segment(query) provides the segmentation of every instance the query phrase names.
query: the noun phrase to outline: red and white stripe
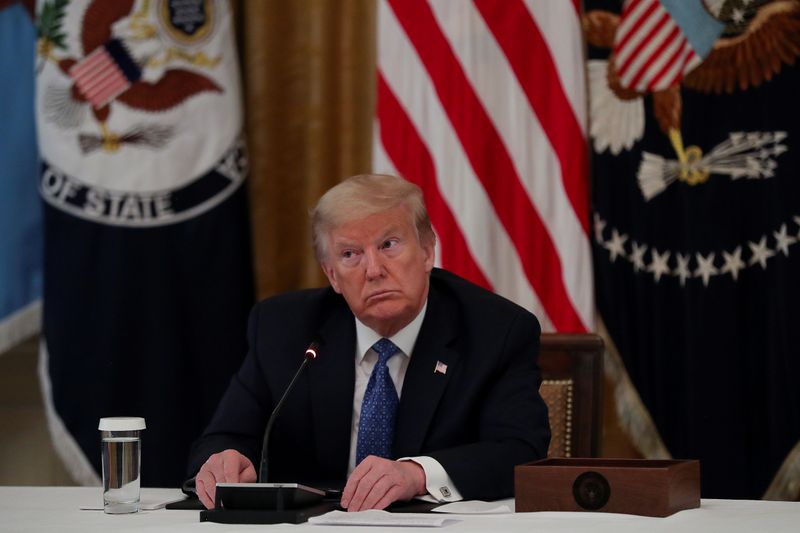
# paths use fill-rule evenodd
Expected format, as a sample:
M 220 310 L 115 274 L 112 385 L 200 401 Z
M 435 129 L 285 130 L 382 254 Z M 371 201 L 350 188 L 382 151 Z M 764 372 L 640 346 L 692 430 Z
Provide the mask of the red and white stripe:
M 614 62 L 622 87 L 642 92 L 667 89 L 680 81 L 684 75 L 698 65 L 701 59 L 695 52 L 680 28 L 658 0 L 629 0 L 624 6 L 620 24 L 615 37 Z
M 79 91 L 90 103 L 95 108 L 100 108 L 106 105 L 132 85 L 124 75 L 105 48 L 101 46 L 71 68 L 69 74 L 74 80 Z
M 421 186 L 440 242 L 440 265 L 522 304 L 540 317 L 544 330 L 587 331 L 593 328 L 593 291 L 588 226 L 589 211 L 588 198 L 585 85 L 582 43 L 577 3 L 542 0 L 476 0 L 472 3 L 443 0 L 382 0 L 379 4 L 378 91 L 374 169 L 398 174 Z

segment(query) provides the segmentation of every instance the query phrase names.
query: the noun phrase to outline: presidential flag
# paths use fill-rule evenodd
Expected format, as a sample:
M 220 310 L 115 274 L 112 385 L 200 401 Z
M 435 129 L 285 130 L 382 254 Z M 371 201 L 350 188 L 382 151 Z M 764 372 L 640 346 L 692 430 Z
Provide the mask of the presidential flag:
M 35 126 L 33 57 L 36 34 L 31 14 L 23 3 L 0 0 L 0 79 L 8 81 L 0 83 L 0 186 L 0 354 L 39 331 L 41 319 L 42 267 L 42 224 L 41 203 L 37 191 L 38 155 Z
M 107 416 L 143 416 L 146 420 L 142 452 L 142 484 L 152 486 L 177 486 L 183 481 L 190 442 L 202 431 L 245 351 L 245 321 L 253 296 L 246 198 L 243 183 L 247 170 L 237 58 L 230 7 L 224 0 L 117 0 L 44 0 L 38 9 L 37 103 L 42 161 L 38 184 L 45 203 L 45 305 L 40 371 L 53 442 L 77 482 L 97 484 L 100 461 L 98 419 Z
M 377 118 L 373 166 L 377 171 L 397 174 L 421 186 L 438 240 L 437 260 L 442 266 L 506 297 L 535 312 L 545 330 L 581 332 L 594 329 L 589 219 L 584 66 L 578 1 L 519 0 L 459 2 L 415 0 L 383 0 L 379 2 Z
M 719 34 L 705 56 L 668 86 L 624 86 L 615 50 L 633 2 L 587 2 L 585 24 L 589 43 L 590 115 L 593 156 L 593 244 L 598 312 L 638 394 L 624 391 L 625 376 L 620 379 L 618 411 L 647 454 L 700 459 L 704 498 L 760 498 L 800 437 L 800 352 L 795 342 L 800 296 L 800 180 L 800 108 L 795 104 L 800 86 L 800 1 L 695 1 L 711 19 L 707 27 L 691 28 L 675 23 L 689 42 L 693 32 Z M 646 45 L 632 61 L 648 61 Z M 635 410 L 637 396 L 644 410 Z M 666 10 L 675 2 L 661 1 Z

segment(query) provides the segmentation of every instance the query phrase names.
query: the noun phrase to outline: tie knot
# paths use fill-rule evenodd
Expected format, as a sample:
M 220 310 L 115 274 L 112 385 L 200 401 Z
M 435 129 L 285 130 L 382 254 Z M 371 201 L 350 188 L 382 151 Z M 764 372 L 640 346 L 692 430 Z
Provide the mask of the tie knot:
M 379 364 L 385 364 L 387 360 L 400 350 L 393 342 L 386 338 L 382 338 L 373 345 L 372 348 L 379 356 Z

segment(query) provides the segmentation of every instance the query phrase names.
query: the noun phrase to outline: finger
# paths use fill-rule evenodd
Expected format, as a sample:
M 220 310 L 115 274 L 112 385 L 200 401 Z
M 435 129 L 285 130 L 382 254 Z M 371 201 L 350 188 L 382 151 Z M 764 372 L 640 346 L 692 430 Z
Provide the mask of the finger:
M 215 507 L 216 487 L 217 483 L 224 482 L 224 478 L 221 474 L 217 475 L 213 469 L 210 468 L 205 471 L 206 476 L 207 476 L 204 480 L 206 484 L 206 490 L 211 502 L 211 508 Z
M 380 480 L 383 475 L 383 469 L 380 464 L 376 464 L 360 479 L 354 493 L 349 505 L 348 510 L 356 510 L 356 511 L 364 509 L 364 501 L 373 489 L 376 483 Z
M 196 475 L 195 480 L 195 493 L 199 500 L 200 500 L 204 507 L 208 508 L 207 503 L 207 495 L 205 491 L 205 485 Z
M 347 509 L 353 497 L 361 479 L 370 468 L 370 457 L 366 457 L 353 471 L 348 479 L 342 494 L 341 506 Z
M 348 505 L 346 510 L 353 512 L 357 512 L 363 509 L 363 503 L 364 499 L 372 487 L 372 483 L 365 478 L 362 478 L 355 489 L 353 496 Z
M 238 458 L 234 458 L 228 457 L 227 459 L 223 458 L 222 470 L 223 472 L 223 482 L 232 483 L 238 483 L 240 478 L 241 464 Z
M 371 508 L 375 509 L 382 510 L 401 498 L 402 491 L 399 486 L 393 486 L 379 501 L 374 504 Z
M 208 493 L 206 483 L 202 480 L 197 477 L 195 481 L 196 493 L 200 500 L 207 509 L 210 509 L 214 507 L 213 500 Z
M 385 474 L 374 483 L 369 492 L 365 495 L 364 499 L 358 510 L 375 509 L 378 502 L 384 498 L 396 484 L 388 474 Z
M 253 465 L 248 460 L 243 470 L 241 471 L 240 476 L 240 481 L 249 483 L 257 481 L 257 474 Z

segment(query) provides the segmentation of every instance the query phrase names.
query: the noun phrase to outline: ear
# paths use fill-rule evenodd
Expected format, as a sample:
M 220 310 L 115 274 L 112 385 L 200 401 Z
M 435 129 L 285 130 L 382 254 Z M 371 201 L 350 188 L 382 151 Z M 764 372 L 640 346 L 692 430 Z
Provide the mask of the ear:
M 424 263 L 426 272 L 429 273 L 431 272 L 435 262 L 435 239 L 426 239 L 426 243 L 421 243 L 422 250 L 425 256 Z
M 336 293 L 341 294 L 341 290 L 336 277 L 336 272 L 334 268 L 329 265 L 325 262 L 321 262 L 320 265 L 329 282 Z

